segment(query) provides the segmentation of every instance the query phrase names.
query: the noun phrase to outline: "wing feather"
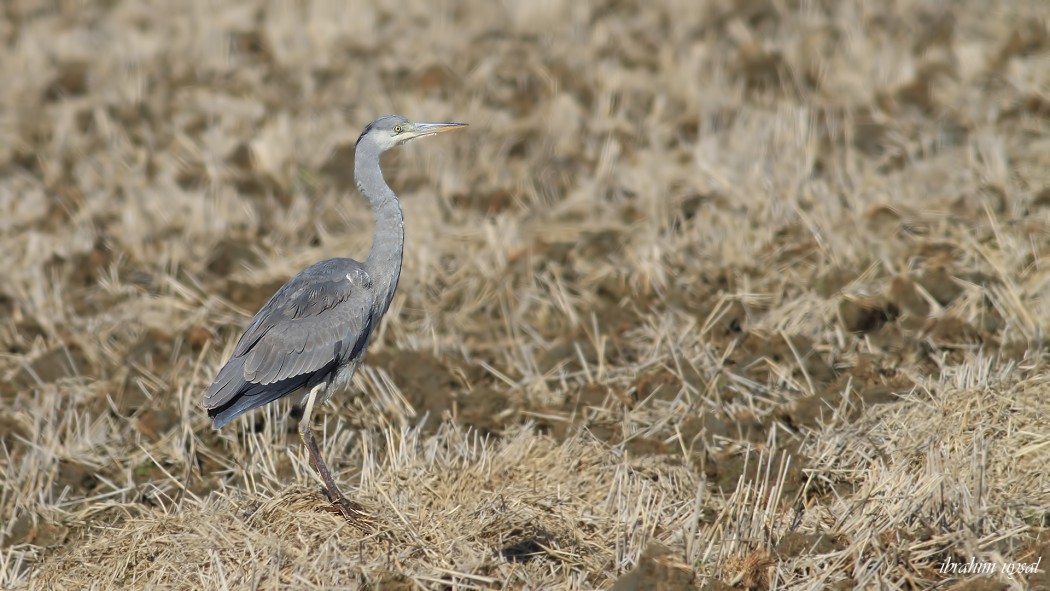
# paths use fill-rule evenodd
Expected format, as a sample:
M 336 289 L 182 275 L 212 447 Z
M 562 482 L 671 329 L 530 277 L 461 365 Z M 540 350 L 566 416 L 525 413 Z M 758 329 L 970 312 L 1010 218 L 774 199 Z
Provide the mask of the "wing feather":
M 301 387 L 315 371 L 329 371 L 343 359 L 337 359 L 336 351 L 344 355 L 360 348 L 366 342 L 376 308 L 371 286 L 350 282 L 348 274 L 358 277 L 363 270 L 358 262 L 348 259 L 330 259 L 308 268 L 282 286 L 252 320 L 235 347 L 232 357 L 219 372 L 215 381 L 202 398 L 202 405 L 208 409 L 217 409 L 242 396 L 275 399 L 292 391 L 275 395 L 264 387 L 270 385 L 284 389 Z M 248 410 L 254 405 L 237 403 L 236 407 Z
M 291 353 L 290 351 L 281 352 L 272 347 L 267 357 L 267 364 L 260 368 L 258 374 L 262 374 L 256 381 L 261 384 L 270 384 L 276 382 L 279 375 L 280 375 L 286 360 Z

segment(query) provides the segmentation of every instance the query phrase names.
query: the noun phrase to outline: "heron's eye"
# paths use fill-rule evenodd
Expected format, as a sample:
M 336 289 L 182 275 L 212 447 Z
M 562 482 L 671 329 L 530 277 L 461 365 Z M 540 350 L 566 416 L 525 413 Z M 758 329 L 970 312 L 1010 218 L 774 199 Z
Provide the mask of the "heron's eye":
M 403 130 L 402 126 L 400 125 L 396 125 L 394 128 L 394 133 L 396 134 L 400 134 Z

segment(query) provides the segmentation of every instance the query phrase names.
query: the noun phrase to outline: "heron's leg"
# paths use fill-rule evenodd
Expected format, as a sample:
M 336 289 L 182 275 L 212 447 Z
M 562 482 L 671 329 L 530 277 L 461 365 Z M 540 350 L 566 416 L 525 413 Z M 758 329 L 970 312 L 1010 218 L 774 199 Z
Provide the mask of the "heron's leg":
M 306 399 L 303 415 L 299 424 L 299 431 L 301 438 L 309 453 L 311 464 L 323 480 L 328 498 L 339 510 L 347 520 L 354 524 L 365 526 L 371 523 L 369 517 L 360 505 L 346 498 L 331 475 L 329 468 L 322 458 L 319 447 L 311 428 L 311 421 L 314 404 L 318 396 L 325 386 L 324 384 L 317 384 L 309 393 Z

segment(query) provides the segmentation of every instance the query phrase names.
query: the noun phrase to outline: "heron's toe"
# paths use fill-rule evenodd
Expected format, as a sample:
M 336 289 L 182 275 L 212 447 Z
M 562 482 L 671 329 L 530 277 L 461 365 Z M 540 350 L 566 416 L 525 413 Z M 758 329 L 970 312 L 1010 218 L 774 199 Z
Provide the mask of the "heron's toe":
M 344 497 L 341 498 L 333 499 L 331 503 L 326 509 L 335 513 L 340 513 L 349 524 L 363 531 L 374 531 L 376 522 L 363 506 Z

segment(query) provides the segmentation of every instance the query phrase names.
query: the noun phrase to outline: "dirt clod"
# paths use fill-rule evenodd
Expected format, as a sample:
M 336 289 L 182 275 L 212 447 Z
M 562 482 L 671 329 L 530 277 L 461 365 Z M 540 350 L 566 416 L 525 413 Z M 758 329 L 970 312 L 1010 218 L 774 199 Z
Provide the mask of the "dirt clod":
M 611 589 L 615 591 L 639 591 L 653 589 L 659 589 L 663 591 L 691 591 L 696 588 L 693 581 L 694 577 L 692 570 L 678 559 L 670 549 L 658 544 L 650 544 L 642 555 L 638 563 L 633 569 L 616 580 Z

